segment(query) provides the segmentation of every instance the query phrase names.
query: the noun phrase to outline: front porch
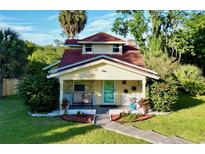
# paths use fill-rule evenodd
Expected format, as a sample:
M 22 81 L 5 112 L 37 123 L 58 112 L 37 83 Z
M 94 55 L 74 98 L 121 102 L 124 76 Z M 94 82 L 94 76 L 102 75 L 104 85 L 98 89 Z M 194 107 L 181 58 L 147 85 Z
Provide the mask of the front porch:
M 130 102 L 130 98 L 134 97 L 140 99 L 145 97 L 145 84 L 146 80 L 144 77 L 144 80 L 60 80 L 60 109 L 63 99 L 66 99 L 69 103 L 69 109 L 96 109 L 98 114 L 99 113 L 105 113 L 109 111 L 109 109 L 128 109 L 129 104 Z
M 86 106 L 84 105 L 85 106 L 79 105 L 71 105 L 70 107 L 69 105 L 68 111 L 69 109 L 82 110 L 80 109 L 85 110 L 85 109 L 88 110 L 92 110 L 92 109 L 96 110 L 96 114 L 104 114 L 109 113 L 109 110 L 113 110 L 115 109 L 127 111 L 129 110 L 129 107 L 127 106 L 109 106 L 93 105 Z

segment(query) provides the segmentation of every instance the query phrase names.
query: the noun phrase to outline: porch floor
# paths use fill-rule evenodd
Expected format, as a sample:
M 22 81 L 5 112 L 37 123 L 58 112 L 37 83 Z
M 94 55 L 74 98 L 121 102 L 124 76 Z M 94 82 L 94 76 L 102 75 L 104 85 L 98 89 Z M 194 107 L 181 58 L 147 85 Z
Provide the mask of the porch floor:
M 72 105 L 68 108 L 71 109 L 96 109 L 96 114 L 104 114 L 109 113 L 109 109 L 116 109 L 125 110 L 129 110 L 129 107 L 127 106 L 108 106 L 94 105 L 83 105 L 85 106 L 81 105 Z

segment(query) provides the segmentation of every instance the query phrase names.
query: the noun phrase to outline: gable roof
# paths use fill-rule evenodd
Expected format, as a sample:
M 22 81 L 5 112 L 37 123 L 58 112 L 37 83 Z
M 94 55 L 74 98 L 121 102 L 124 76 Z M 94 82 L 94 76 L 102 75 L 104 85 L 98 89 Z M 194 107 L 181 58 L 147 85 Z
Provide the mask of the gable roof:
M 49 78 L 50 78 L 58 76 L 69 73 L 75 71 L 85 68 L 86 68 L 97 65 L 103 63 L 105 63 L 109 65 L 115 66 L 119 68 L 122 68 L 123 70 L 127 70 L 131 72 L 134 72 L 140 75 L 146 76 L 155 79 L 159 79 L 156 72 L 150 70 L 144 69 L 141 68 L 136 66 L 134 68 L 131 64 L 131 66 L 124 65 L 124 63 L 122 63 L 122 61 L 117 60 L 113 58 L 113 59 L 104 55 L 100 56 L 95 58 L 92 58 L 96 60 L 92 61 L 92 59 L 90 59 L 86 61 L 80 62 L 78 63 L 82 65 L 75 64 L 66 66 L 66 69 L 64 69 L 58 72 L 53 72 L 46 77 Z M 78 66 L 80 67 L 75 67 Z
M 123 54 L 81 54 L 81 51 L 79 50 L 66 50 L 64 53 L 63 57 L 60 64 L 60 67 L 63 67 L 69 65 L 74 64 L 78 62 L 86 60 L 97 57 L 102 56 L 102 55 L 117 59 L 134 65 L 139 66 L 143 68 L 145 68 L 145 66 L 144 61 L 142 57 L 139 53 L 140 52 L 136 51 L 130 50 Z
M 101 33 L 98 33 L 83 39 L 78 41 L 79 43 L 84 42 L 117 42 L 126 43 L 126 41 L 124 40 L 111 35 L 103 32 L 99 32 Z
M 60 63 L 59 68 L 52 70 L 48 73 L 50 73 L 49 77 L 53 76 L 51 77 L 57 76 L 57 74 L 62 74 L 68 70 L 81 66 L 102 60 L 113 62 L 122 66 L 127 66 L 125 67 L 130 68 L 141 72 L 147 74 L 148 77 L 152 76 L 152 78 L 158 79 L 157 74 L 157 73 L 146 68 L 143 58 L 140 54 L 138 49 L 135 48 L 130 46 L 124 46 L 123 49 L 123 54 L 83 54 L 82 55 L 81 50 L 65 50 L 65 51 Z
M 78 44 L 77 41 L 78 43 L 78 39 L 67 39 L 65 42 L 65 44 Z

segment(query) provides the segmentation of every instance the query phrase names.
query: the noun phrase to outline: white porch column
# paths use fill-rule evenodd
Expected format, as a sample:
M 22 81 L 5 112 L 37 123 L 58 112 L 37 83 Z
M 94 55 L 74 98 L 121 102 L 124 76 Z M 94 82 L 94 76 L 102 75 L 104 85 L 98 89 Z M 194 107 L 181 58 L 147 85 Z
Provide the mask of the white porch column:
M 59 99 L 59 103 L 60 107 L 59 105 L 60 110 L 60 114 L 63 114 L 64 111 L 62 109 L 63 95 L 64 91 L 63 85 L 64 81 L 61 79 L 59 79 L 60 85 L 60 92 Z
M 145 92 L 146 94 L 146 78 L 142 80 L 142 92 L 144 98 L 146 96 Z

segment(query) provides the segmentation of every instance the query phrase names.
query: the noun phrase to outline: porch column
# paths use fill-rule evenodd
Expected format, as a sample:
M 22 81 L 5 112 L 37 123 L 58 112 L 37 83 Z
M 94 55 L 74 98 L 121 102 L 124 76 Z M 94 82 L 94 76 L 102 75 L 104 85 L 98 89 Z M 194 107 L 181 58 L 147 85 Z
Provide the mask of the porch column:
M 142 81 L 142 92 L 144 98 L 146 96 L 145 92 L 146 94 L 146 79 L 145 79 L 143 80 Z
M 60 107 L 59 105 L 60 110 L 60 114 L 64 113 L 63 112 L 62 108 L 63 96 L 64 90 L 63 85 L 64 81 L 61 79 L 59 79 L 60 85 L 60 92 L 59 99 L 59 103 Z

